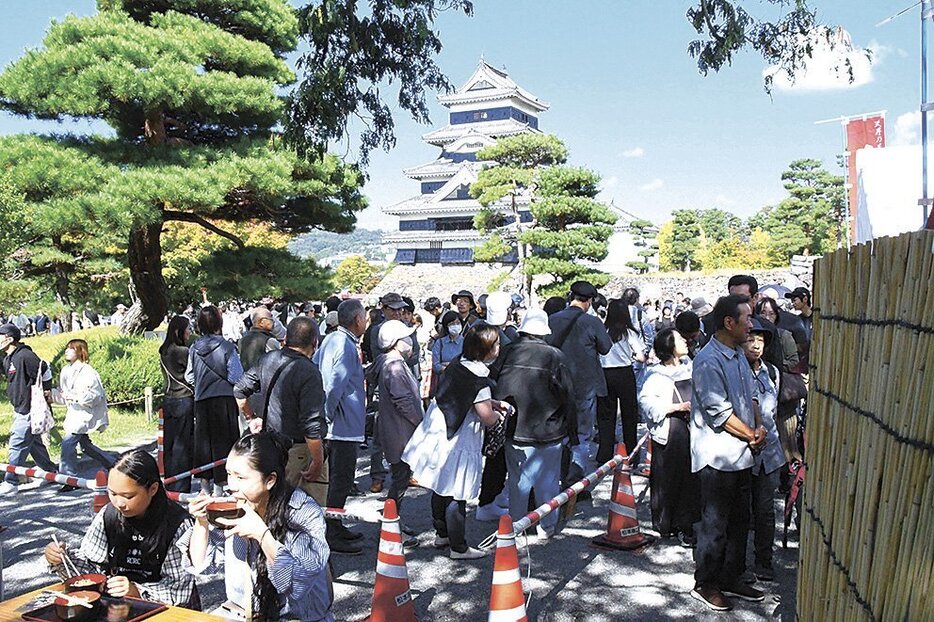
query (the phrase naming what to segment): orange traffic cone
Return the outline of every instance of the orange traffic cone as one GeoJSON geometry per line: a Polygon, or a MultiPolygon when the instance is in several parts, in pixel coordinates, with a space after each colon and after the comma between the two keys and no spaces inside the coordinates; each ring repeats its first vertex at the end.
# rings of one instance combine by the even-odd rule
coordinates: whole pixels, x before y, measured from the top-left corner
{"type": "MultiPolygon", "coordinates": [[[[592,544],[598,547],[616,550],[633,550],[650,544],[655,540],[651,536],[641,533],[637,516],[634,497],[628,465],[625,461],[615,471],[613,482],[613,488],[609,508],[607,532],[597,537],[592,539],[592,544]]],[[[627,456],[627,451],[624,443],[620,443],[617,447],[616,454],[627,456]]]]}
{"type": "Polygon", "coordinates": [[[104,470],[100,470],[96,473],[95,482],[96,488],[92,500],[92,509],[95,514],[99,512],[109,501],[109,496],[107,491],[108,483],[108,475],[104,470]]]}
{"type": "Polygon", "coordinates": [[[372,622],[418,622],[412,601],[402,541],[400,523],[395,501],[388,498],[384,504],[375,582],[370,615],[365,620],[372,622]]]}
{"type": "Polygon", "coordinates": [[[647,439],[646,448],[646,461],[642,466],[641,471],[642,475],[646,477],[651,477],[652,450],[652,441],[651,436],[647,439]]]}
{"type": "Polygon", "coordinates": [[[528,618],[526,614],[524,597],[522,589],[518,558],[512,521],[509,515],[500,517],[493,573],[488,622],[527,622],[528,618]]]}

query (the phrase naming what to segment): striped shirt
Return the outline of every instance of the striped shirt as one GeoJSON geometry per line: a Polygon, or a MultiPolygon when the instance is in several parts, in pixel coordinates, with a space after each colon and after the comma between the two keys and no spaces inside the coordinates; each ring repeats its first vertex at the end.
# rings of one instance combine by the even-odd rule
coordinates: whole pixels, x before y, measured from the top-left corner
{"type": "MultiPolygon", "coordinates": [[[[324,513],[316,501],[301,490],[295,489],[289,502],[288,528],[282,546],[277,553],[272,565],[267,568],[270,581],[280,596],[280,619],[308,622],[334,622],[331,613],[332,596],[328,573],[329,549],[325,539],[324,513]]],[[[244,608],[251,600],[256,579],[255,560],[262,552],[258,543],[238,536],[227,538],[222,530],[212,528],[209,538],[208,550],[204,561],[196,567],[189,562],[188,571],[193,574],[215,574],[224,568],[227,601],[244,608]]],[[[189,530],[178,544],[187,551],[193,530],[189,530]]],[[[259,610],[258,603],[252,603],[253,612],[259,610]]]]}
{"type": "MultiPolygon", "coordinates": [[[[188,565],[187,546],[184,551],[179,548],[181,540],[186,537],[192,523],[188,520],[180,525],[174,536],[161,569],[161,580],[157,582],[136,584],[142,598],[175,606],[196,606],[199,602],[193,577],[186,570],[188,565]]],[[[69,554],[79,573],[106,573],[109,566],[109,548],[104,523],[104,511],[102,510],[94,518],[88,531],[84,537],[79,550],[69,554]]],[[[59,566],[52,569],[63,579],[69,577],[64,572],[64,566],[59,566]]]]}

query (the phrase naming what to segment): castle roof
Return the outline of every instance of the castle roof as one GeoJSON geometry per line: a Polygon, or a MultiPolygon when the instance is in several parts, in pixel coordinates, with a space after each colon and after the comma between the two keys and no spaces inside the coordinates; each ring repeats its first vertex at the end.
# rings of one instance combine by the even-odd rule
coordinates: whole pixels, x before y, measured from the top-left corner
{"type": "Polygon", "coordinates": [[[519,86],[504,69],[497,69],[481,58],[477,68],[468,80],[453,93],[439,96],[439,102],[444,106],[448,107],[458,104],[478,103],[501,100],[516,99],[521,101],[530,107],[541,112],[547,110],[550,106],[519,86]]]}

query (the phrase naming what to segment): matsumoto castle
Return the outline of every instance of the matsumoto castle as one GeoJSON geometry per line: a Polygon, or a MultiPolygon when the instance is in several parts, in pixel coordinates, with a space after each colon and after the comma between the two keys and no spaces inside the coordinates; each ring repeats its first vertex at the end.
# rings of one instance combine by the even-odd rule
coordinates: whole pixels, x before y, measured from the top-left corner
{"type": "MultiPolygon", "coordinates": [[[[396,248],[394,263],[404,265],[431,263],[446,265],[472,265],[474,249],[486,240],[473,226],[474,215],[481,209],[480,203],[469,196],[469,188],[486,162],[477,161],[477,151],[494,144],[498,138],[529,132],[540,132],[538,116],[550,106],[516,84],[506,71],[495,68],[482,59],[472,75],[455,93],[439,96],[439,101],[450,111],[448,125],[421,136],[426,143],[442,148],[436,160],[403,171],[406,176],[420,182],[421,192],[418,196],[384,208],[383,213],[399,217],[399,231],[384,235],[384,242],[396,248]]],[[[518,195],[515,200],[522,223],[532,221],[528,196],[518,195]]],[[[511,203],[504,201],[499,207],[506,216],[506,222],[515,221],[511,203]]],[[[621,232],[633,217],[617,209],[620,214],[616,229],[621,232]]],[[[517,263],[517,257],[515,251],[499,260],[503,263],[517,263]]],[[[610,253],[614,254],[614,242],[611,238],[610,253]]]]}

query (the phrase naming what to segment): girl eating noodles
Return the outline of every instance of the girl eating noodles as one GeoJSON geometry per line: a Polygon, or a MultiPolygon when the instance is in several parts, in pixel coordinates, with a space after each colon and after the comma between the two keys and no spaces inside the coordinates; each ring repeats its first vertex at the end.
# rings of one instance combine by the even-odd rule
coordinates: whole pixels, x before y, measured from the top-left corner
{"type": "Polygon", "coordinates": [[[200,603],[194,579],[186,569],[185,554],[177,544],[189,529],[190,520],[184,509],[168,499],[160,479],[156,459],[140,448],[123,453],[108,473],[108,493],[110,501],[95,517],[78,550],[66,550],[57,543],[48,543],[44,552],[46,560],[60,577],[67,578],[62,556],[66,555],[80,573],[99,573],[107,575],[106,592],[113,597],[129,596],[199,610],[200,603]]]}
{"type": "Polygon", "coordinates": [[[325,538],[325,523],[322,509],[309,495],[287,483],[285,471],[290,443],[273,431],[246,435],[235,443],[227,459],[228,486],[241,514],[239,518],[214,518],[221,529],[210,529],[208,517],[209,505],[216,500],[203,494],[190,502],[188,509],[197,521],[181,545],[187,547],[193,573],[215,572],[223,565],[225,569],[225,584],[228,601],[215,614],[262,621],[299,620],[306,622],[333,622],[331,608],[333,597],[328,568],[329,551],[325,538]]]}

